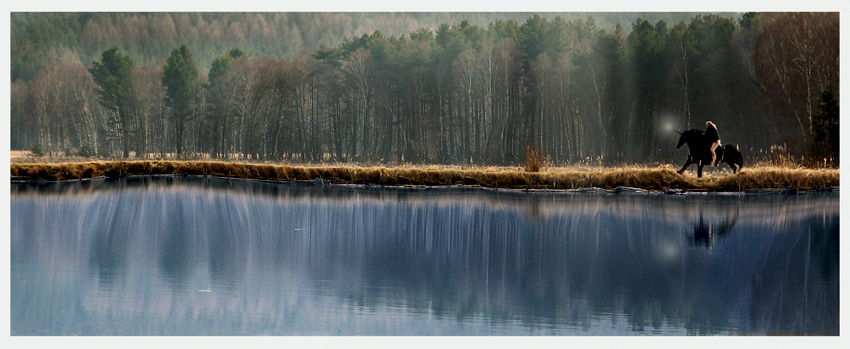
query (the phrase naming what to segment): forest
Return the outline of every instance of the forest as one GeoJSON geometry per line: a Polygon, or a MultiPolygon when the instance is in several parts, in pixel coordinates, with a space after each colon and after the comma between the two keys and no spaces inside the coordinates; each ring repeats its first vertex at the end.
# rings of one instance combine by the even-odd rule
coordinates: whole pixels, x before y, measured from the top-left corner
{"type": "Polygon", "coordinates": [[[752,157],[779,146],[805,161],[838,165],[839,13],[747,13],[739,14],[631,14],[409,13],[405,14],[297,13],[160,13],[146,14],[78,13],[12,13],[11,149],[113,158],[171,157],[266,161],[507,165],[518,164],[529,149],[540,151],[553,166],[580,163],[631,164],[683,161],[674,155],[678,131],[704,127],[707,120],[717,123],[723,144],[738,144],[745,155],[752,157]]]}

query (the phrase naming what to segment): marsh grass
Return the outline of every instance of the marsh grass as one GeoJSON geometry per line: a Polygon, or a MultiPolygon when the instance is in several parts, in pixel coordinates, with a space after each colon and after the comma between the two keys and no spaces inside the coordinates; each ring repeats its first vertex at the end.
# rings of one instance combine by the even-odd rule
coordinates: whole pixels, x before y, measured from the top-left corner
{"type": "Polygon", "coordinates": [[[530,147],[526,147],[523,162],[525,172],[539,172],[543,164],[543,157],[541,153],[535,145],[530,147]]]}
{"type": "Polygon", "coordinates": [[[336,184],[369,184],[395,186],[403,185],[418,186],[453,185],[465,185],[512,189],[572,189],[596,187],[610,190],[619,187],[632,187],[650,190],[677,189],[691,191],[742,191],[750,189],[775,189],[788,188],[802,190],[814,190],[824,187],[837,187],[839,183],[839,169],[815,169],[795,167],[765,166],[746,168],[737,174],[717,175],[698,178],[690,172],[680,176],[670,164],[653,167],[628,166],[614,167],[548,167],[538,172],[530,172],[518,167],[476,167],[434,166],[365,167],[349,165],[326,165],[298,166],[207,161],[101,161],[50,163],[11,163],[11,177],[23,179],[39,179],[51,181],[130,175],[158,175],[163,174],[209,176],[253,179],[267,181],[310,181],[320,178],[336,184]]]}

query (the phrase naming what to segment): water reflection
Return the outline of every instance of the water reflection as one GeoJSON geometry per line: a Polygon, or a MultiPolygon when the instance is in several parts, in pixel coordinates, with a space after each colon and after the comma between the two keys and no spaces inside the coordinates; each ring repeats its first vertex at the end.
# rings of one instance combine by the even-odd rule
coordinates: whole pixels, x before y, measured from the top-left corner
{"type": "Polygon", "coordinates": [[[693,235],[691,242],[695,245],[701,245],[710,250],[716,239],[720,239],[730,232],[736,223],[739,215],[739,205],[727,205],[725,212],[710,216],[706,220],[704,211],[700,210],[698,223],[694,225],[693,235]]]}
{"type": "Polygon", "coordinates": [[[140,177],[116,182],[64,183],[40,186],[12,185],[12,334],[346,334],[395,335],[472,334],[838,334],[838,193],[808,193],[801,195],[711,195],[522,193],[462,188],[435,190],[274,184],[204,178],[140,177]]]}

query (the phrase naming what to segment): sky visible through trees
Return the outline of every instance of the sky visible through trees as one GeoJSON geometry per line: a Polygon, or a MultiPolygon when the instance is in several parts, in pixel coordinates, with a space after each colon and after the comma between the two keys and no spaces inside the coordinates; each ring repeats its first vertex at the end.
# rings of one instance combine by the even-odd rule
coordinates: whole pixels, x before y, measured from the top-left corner
{"type": "Polygon", "coordinates": [[[12,13],[11,148],[117,157],[139,154],[249,158],[267,161],[519,165],[526,149],[534,146],[553,164],[680,162],[674,150],[679,131],[703,127],[708,119],[718,125],[723,144],[739,144],[745,158],[783,144],[801,157],[838,160],[838,13],[719,13],[715,14],[679,13],[532,14],[508,13],[12,13]]]}

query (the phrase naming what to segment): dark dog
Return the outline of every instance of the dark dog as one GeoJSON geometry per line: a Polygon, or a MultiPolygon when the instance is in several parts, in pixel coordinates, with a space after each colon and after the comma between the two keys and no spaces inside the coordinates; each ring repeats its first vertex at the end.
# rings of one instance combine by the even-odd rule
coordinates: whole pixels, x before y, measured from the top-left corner
{"type": "Polygon", "coordinates": [[[692,129],[682,133],[676,147],[678,148],[687,143],[689,150],[688,160],[678,172],[680,175],[692,164],[698,164],[697,174],[701,179],[704,165],[713,165],[716,160],[715,148],[719,148],[720,142],[719,134],[715,125],[710,120],[706,124],[706,130],[692,129]]]}
{"type": "Polygon", "coordinates": [[[715,160],[714,166],[718,166],[722,163],[727,163],[733,171],[733,174],[740,170],[743,166],[742,156],[737,145],[728,144],[721,147],[717,147],[715,150],[716,159],[715,160]]]}

